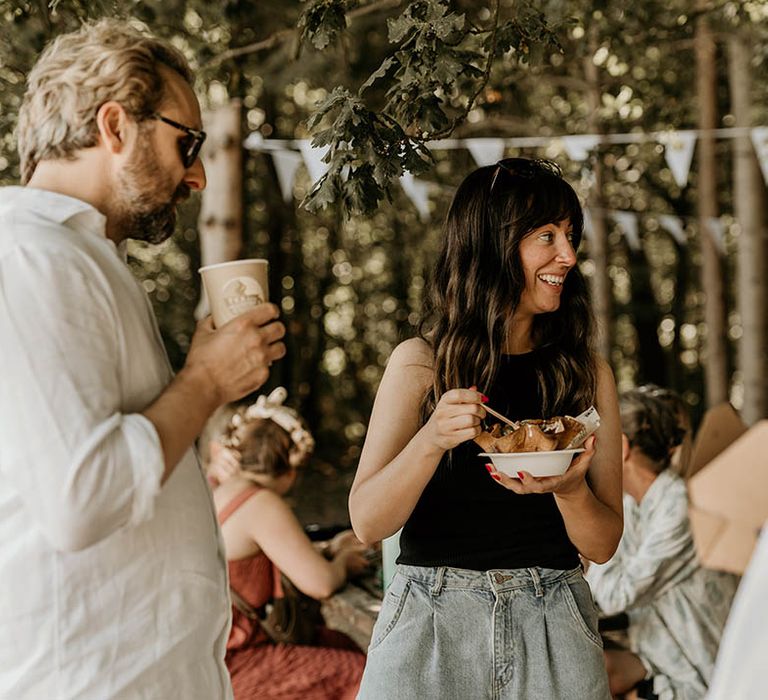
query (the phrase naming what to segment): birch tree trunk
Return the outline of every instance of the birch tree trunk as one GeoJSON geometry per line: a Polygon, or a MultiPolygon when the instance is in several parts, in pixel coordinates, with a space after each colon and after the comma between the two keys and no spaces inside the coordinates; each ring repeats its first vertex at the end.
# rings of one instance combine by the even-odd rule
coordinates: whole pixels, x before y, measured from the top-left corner
{"type": "MultiPolygon", "coordinates": [[[[764,232],[765,213],[763,180],[750,137],[747,133],[732,140],[734,152],[734,189],[735,211],[740,228],[737,265],[737,303],[742,329],[738,350],[738,364],[744,388],[744,401],[741,412],[743,419],[749,426],[766,416],[766,318],[765,247],[764,232]]],[[[751,75],[749,42],[743,32],[730,37],[728,44],[728,64],[731,105],[736,127],[751,127],[751,75]]]]}
{"type": "MultiPolygon", "coordinates": [[[[202,266],[234,260],[239,256],[242,246],[243,217],[241,101],[233,100],[226,105],[203,115],[203,121],[208,136],[203,148],[202,155],[206,171],[207,185],[203,191],[198,225],[200,240],[202,266]]],[[[208,314],[208,303],[201,287],[201,297],[195,312],[195,317],[200,318],[208,314]]]]}
{"type": "Polygon", "coordinates": [[[698,182],[697,203],[702,260],[701,271],[701,288],[704,292],[704,318],[706,326],[706,335],[704,339],[704,371],[707,406],[711,407],[728,399],[728,379],[725,340],[725,318],[722,271],[718,252],[708,228],[708,220],[718,216],[715,140],[712,131],[717,127],[715,43],[707,21],[706,13],[702,12],[697,20],[695,40],[695,45],[700,136],[698,146],[698,182]]]}
{"type": "MultiPolygon", "coordinates": [[[[597,352],[609,362],[611,358],[613,335],[613,285],[608,271],[609,263],[607,238],[608,231],[603,193],[603,167],[600,143],[597,145],[595,155],[592,161],[594,182],[588,204],[590,209],[592,228],[589,244],[590,256],[594,264],[594,273],[591,279],[592,302],[597,326],[597,352]]],[[[587,99],[589,107],[588,128],[589,133],[601,134],[604,130],[599,116],[602,96],[598,68],[592,60],[598,48],[597,29],[593,24],[589,31],[589,53],[584,60],[584,69],[587,86],[587,99]]]]}

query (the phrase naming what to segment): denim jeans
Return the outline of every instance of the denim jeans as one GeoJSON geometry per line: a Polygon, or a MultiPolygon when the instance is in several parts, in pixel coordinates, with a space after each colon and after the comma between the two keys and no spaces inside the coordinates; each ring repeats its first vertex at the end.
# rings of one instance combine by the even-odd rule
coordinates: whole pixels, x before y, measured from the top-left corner
{"type": "Polygon", "coordinates": [[[358,700],[609,700],[610,696],[597,622],[597,614],[590,590],[579,569],[557,570],[538,568],[479,571],[442,567],[399,566],[387,591],[372,636],[358,700]]]}

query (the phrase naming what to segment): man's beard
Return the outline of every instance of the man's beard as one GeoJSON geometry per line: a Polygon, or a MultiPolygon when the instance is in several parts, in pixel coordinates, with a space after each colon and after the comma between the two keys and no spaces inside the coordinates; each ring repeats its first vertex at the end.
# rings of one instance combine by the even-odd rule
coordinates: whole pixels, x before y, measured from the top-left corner
{"type": "Polygon", "coordinates": [[[170,237],[175,230],[176,216],[176,205],[187,198],[191,190],[183,180],[174,190],[172,178],[161,170],[156,160],[149,139],[145,139],[135,157],[119,175],[116,212],[116,225],[123,240],[130,238],[153,244],[161,243],[170,237]]]}

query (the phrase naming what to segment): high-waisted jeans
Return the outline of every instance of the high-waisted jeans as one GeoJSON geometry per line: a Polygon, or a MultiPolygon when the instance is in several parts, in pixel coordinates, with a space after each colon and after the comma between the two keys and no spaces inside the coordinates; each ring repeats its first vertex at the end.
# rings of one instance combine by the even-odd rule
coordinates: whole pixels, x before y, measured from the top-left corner
{"type": "Polygon", "coordinates": [[[597,622],[597,614],[588,585],[578,570],[558,570],[539,568],[478,571],[445,567],[420,567],[400,565],[384,597],[382,608],[374,628],[358,700],[609,700],[610,696],[597,622]]]}

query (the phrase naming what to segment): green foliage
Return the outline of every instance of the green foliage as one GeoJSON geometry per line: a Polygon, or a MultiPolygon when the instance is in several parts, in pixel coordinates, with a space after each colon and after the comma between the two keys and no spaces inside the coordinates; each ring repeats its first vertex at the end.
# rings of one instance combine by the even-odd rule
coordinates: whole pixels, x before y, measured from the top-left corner
{"type": "Polygon", "coordinates": [[[331,45],[335,44],[341,34],[346,28],[346,13],[349,8],[348,3],[343,0],[315,0],[309,3],[309,7],[302,14],[296,27],[300,30],[300,38],[302,42],[310,42],[317,50],[322,50],[331,45]]]}
{"type": "Polygon", "coordinates": [[[487,52],[494,51],[494,57],[499,58],[512,50],[521,63],[543,63],[548,52],[553,51],[563,54],[563,49],[559,36],[567,27],[575,24],[573,17],[554,22],[532,3],[515,3],[516,14],[502,24],[497,31],[496,46],[492,47],[490,36],[486,41],[484,48],[487,52]]]}
{"type": "MultiPolygon", "coordinates": [[[[561,48],[544,14],[528,3],[516,3],[509,18],[500,26],[500,8],[497,0],[487,27],[479,28],[468,23],[465,14],[456,12],[446,0],[415,0],[407,5],[400,16],[388,21],[389,41],[397,47],[362,84],[356,99],[340,94],[334,95],[332,108],[344,100],[348,103],[330,126],[323,127],[321,117],[329,112],[329,103],[322,104],[308,124],[316,142],[331,145],[331,171],[308,195],[304,203],[311,212],[340,199],[345,212],[370,214],[389,193],[391,183],[405,171],[419,174],[430,160],[426,145],[428,141],[448,136],[464,119],[488,80],[493,61],[511,51],[524,63],[542,60],[548,47],[561,48]],[[371,113],[364,102],[368,88],[387,80],[391,83],[385,93],[386,101],[375,117],[352,120],[345,115],[371,113]],[[386,135],[397,148],[382,149],[381,123],[386,135]],[[342,150],[345,156],[335,157],[342,150]]],[[[338,31],[339,22],[328,19],[328,33],[338,31]]],[[[323,25],[313,14],[315,28],[323,25]]]]}
{"type": "Polygon", "coordinates": [[[360,98],[352,97],[346,89],[337,86],[308,121],[309,128],[315,132],[313,147],[329,147],[325,160],[329,165],[329,171],[312,189],[306,199],[308,211],[315,211],[338,202],[348,211],[373,211],[377,203],[387,194],[387,183],[403,174],[404,169],[419,172],[425,169],[429,155],[424,147],[407,136],[396,122],[369,110],[360,98]],[[332,122],[325,129],[318,126],[330,115],[334,115],[332,122]],[[342,140],[338,138],[341,133],[346,137],[342,140]]]}

